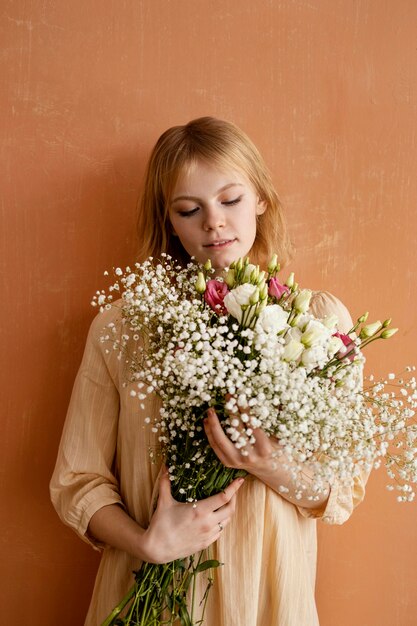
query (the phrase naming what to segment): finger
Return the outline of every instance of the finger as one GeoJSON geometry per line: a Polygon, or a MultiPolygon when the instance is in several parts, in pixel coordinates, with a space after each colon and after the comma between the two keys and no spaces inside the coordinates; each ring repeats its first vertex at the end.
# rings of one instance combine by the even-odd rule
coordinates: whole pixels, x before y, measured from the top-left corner
{"type": "Polygon", "coordinates": [[[273,451],[272,442],[271,444],[271,439],[262,429],[258,428],[253,430],[253,435],[255,439],[255,443],[254,445],[258,453],[262,456],[269,456],[273,451]]]}
{"type": "Polygon", "coordinates": [[[233,481],[225,490],[213,496],[208,497],[204,502],[213,511],[218,511],[222,507],[226,505],[230,502],[244,482],[244,478],[238,478],[233,481]]]}
{"type": "Polygon", "coordinates": [[[236,506],[236,493],[230,501],[213,512],[214,519],[218,522],[226,522],[231,519],[235,512],[236,506]]]}
{"type": "Polygon", "coordinates": [[[229,525],[232,519],[236,509],[236,494],[230,501],[230,502],[223,506],[221,508],[214,512],[213,516],[215,521],[214,524],[217,523],[218,529],[220,532],[229,525]]]}
{"type": "Polygon", "coordinates": [[[167,470],[166,466],[164,466],[161,471],[160,479],[159,484],[159,489],[158,506],[160,502],[164,504],[171,501],[173,499],[171,493],[171,482],[169,478],[169,474],[167,470]]]}
{"type": "Polygon", "coordinates": [[[215,525],[215,531],[218,536],[219,537],[220,537],[224,529],[229,525],[230,521],[230,519],[222,519],[221,521],[217,522],[217,528],[215,525]]]}
{"type": "Polygon", "coordinates": [[[216,414],[212,408],[207,411],[207,417],[204,421],[204,426],[210,445],[212,446],[220,460],[225,464],[239,462],[241,461],[241,455],[224,431],[216,414]]]}

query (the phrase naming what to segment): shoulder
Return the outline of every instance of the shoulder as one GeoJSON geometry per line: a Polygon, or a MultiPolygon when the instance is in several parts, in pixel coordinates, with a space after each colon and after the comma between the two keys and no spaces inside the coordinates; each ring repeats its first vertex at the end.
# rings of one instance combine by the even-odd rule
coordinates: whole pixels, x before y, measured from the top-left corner
{"type": "Polygon", "coordinates": [[[104,309],[94,317],[91,323],[88,336],[89,340],[95,343],[102,343],[104,337],[111,335],[115,335],[115,338],[120,336],[123,323],[122,306],[123,302],[120,298],[112,304],[108,309],[104,309]]]}
{"type": "Polygon", "coordinates": [[[329,292],[325,291],[314,291],[312,297],[310,304],[310,309],[314,316],[318,318],[323,318],[328,317],[331,315],[336,315],[338,319],[338,326],[339,330],[346,333],[352,328],[353,324],[351,316],[346,306],[335,296],[329,292]]]}
{"type": "Polygon", "coordinates": [[[84,363],[87,368],[101,368],[107,370],[117,387],[124,370],[124,360],[120,359],[121,349],[121,342],[124,326],[123,321],[122,304],[122,300],[118,300],[112,304],[112,306],[98,313],[92,320],[88,333],[84,354],[84,363]]]}

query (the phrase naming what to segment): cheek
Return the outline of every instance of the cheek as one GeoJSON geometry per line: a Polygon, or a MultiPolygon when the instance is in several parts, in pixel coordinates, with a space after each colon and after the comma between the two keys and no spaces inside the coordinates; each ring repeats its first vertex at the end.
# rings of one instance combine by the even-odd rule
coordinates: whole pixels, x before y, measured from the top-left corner
{"type": "Polygon", "coordinates": [[[191,256],[195,254],[195,247],[196,237],[194,231],[190,226],[191,225],[174,219],[171,223],[173,231],[176,237],[177,237],[187,253],[191,256]]]}
{"type": "Polygon", "coordinates": [[[193,239],[190,235],[189,230],[184,224],[178,224],[175,231],[177,236],[184,245],[184,243],[188,243],[193,239]]]}
{"type": "Polygon", "coordinates": [[[177,217],[173,216],[170,220],[171,227],[173,232],[175,236],[179,237],[180,239],[183,238],[187,231],[187,229],[186,224],[177,217]]]}
{"type": "Polygon", "coordinates": [[[251,211],[247,216],[246,220],[245,221],[245,225],[248,237],[255,238],[258,224],[258,217],[256,213],[257,212],[251,211]]]}

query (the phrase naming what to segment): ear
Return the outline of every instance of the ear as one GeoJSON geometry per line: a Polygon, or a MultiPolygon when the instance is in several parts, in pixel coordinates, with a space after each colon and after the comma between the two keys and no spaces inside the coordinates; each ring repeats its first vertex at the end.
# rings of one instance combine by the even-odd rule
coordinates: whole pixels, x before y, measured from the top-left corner
{"type": "Polygon", "coordinates": [[[262,215],[266,210],[267,209],[267,205],[266,201],[262,200],[261,201],[258,197],[258,202],[256,210],[256,214],[258,215],[262,215]]]}

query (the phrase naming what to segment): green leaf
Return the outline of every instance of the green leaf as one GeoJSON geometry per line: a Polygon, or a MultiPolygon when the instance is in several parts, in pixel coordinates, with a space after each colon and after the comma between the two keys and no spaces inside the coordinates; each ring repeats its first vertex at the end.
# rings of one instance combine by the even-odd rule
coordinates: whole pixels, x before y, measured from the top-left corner
{"type": "Polygon", "coordinates": [[[216,568],[224,564],[218,561],[219,560],[212,559],[211,560],[207,560],[199,564],[194,570],[195,573],[201,572],[211,568],[216,568]]]}

